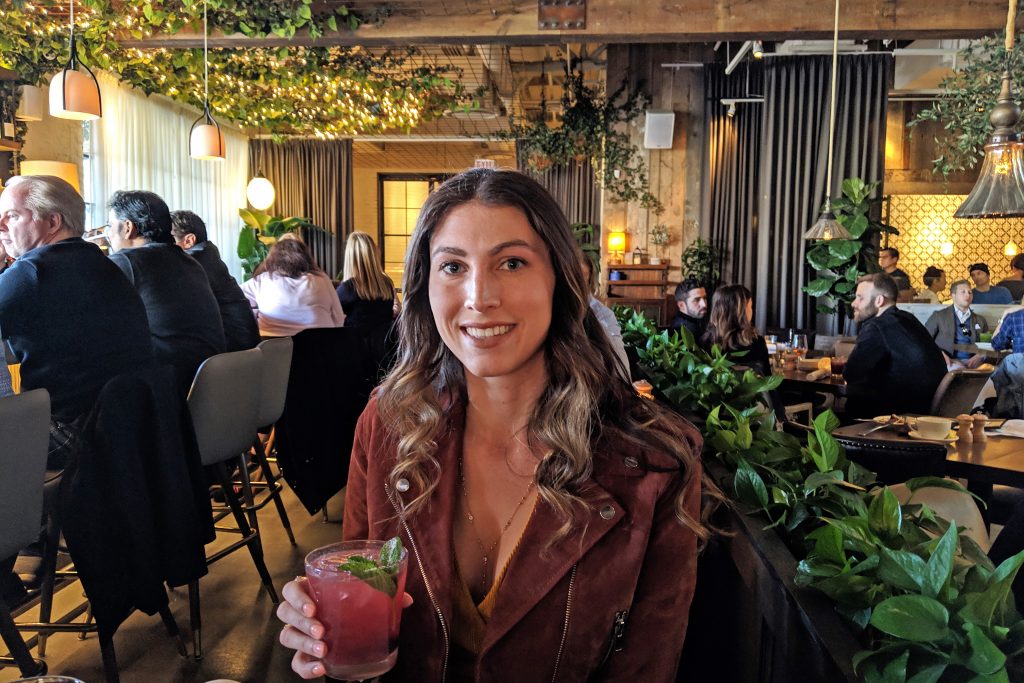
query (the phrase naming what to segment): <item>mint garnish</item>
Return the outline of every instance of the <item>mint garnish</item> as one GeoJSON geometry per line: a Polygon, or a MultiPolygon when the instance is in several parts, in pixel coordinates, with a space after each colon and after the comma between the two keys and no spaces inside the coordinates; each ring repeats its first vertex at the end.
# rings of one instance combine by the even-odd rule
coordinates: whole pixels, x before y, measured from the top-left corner
{"type": "Polygon", "coordinates": [[[397,576],[403,549],[401,542],[397,536],[385,542],[377,559],[370,558],[357,555],[347,558],[345,562],[338,565],[337,570],[348,572],[372,587],[392,597],[397,593],[397,576]]]}

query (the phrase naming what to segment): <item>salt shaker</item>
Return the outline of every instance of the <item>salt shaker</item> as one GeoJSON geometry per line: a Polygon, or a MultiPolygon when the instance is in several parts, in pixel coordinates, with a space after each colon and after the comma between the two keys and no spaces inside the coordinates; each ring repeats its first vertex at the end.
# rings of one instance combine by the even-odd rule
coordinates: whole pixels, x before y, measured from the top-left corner
{"type": "Polygon", "coordinates": [[[984,431],[988,418],[987,416],[978,414],[973,416],[973,440],[976,442],[985,441],[987,438],[984,431]]]}
{"type": "Polygon", "coordinates": [[[957,415],[958,426],[958,439],[962,442],[972,442],[973,416],[966,414],[957,415]]]}

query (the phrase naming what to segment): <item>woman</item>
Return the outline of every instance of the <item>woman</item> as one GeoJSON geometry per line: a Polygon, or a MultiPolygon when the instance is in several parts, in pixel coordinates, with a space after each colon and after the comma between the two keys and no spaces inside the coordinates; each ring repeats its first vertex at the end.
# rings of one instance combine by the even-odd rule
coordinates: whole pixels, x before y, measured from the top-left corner
{"type": "Polygon", "coordinates": [[[256,315],[261,337],[291,336],[307,328],[342,326],[344,315],[330,279],[316,264],[306,245],[298,239],[278,240],[271,248],[267,257],[254,272],[254,277],[242,284],[241,288],[256,315]]]}
{"type": "Polygon", "coordinates": [[[395,300],[394,286],[390,278],[379,268],[380,259],[374,240],[366,233],[357,231],[350,234],[346,242],[344,262],[344,281],[337,287],[337,296],[345,314],[345,327],[371,326],[392,321],[395,300]]]}
{"type": "MultiPolygon", "coordinates": [[[[355,439],[345,504],[344,535],[348,538],[387,538],[399,534],[411,554],[397,664],[386,680],[435,681],[585,680],[594,675],[609,680],[673,681],[694,587],[698,541],[709,537],[701,510],[700,437],[689,423],[632,393],[628,383],[608,380],[616,356],[588,305],[589,294],[568,224],[554,200],[533,180],[516,172],[473,169],[446,182],[425,202],[407,253],[405,306],[400,320],[400,360],[362,416],[355,439]]],[[[303,578],[287,583],[278,615],[286,624],[280,642],[295,650],[292,668],[306,679],[323,674],[323,630],[303,578]]]]}
{"type": "Polygon", "coordinates": [[[757,332],[752,323],[753,315],[752,294],[744,285],[734,284],[718,288],[714,294],[707,329],[700,343],[707,350],[716,345],[736,359],[738,363],[752,368],[763,374],[767,374],[770,366],[766,342],[757,332]]]}

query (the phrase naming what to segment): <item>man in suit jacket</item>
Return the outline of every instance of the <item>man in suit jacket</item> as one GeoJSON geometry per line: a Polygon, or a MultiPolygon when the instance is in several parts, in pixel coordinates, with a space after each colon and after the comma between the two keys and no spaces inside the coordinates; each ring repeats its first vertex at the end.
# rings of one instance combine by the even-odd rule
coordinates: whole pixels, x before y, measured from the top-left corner
{"type": "Polygon", "coordinates": [[[958,351],[953,348],[954,344],[974,344],[978,342],[980,334],[988,331],[988,323],[984,318],[974,313],[970,308],[973,298],[971,287],[967,280],[960,280],[953,283],[950,289],[953,302],[951,306],[934,312],[929,318],[925,326],[937,345],[947,357],[947,366],[951,358],[969,368],[976,368],[986,360],[983,354],[972,354],[966,351],[958,351]]]}
{"type": "Polygon", "coordinates": [[[848,386],[846,412],[849,417],[866,417],[889,413],[928,413],[935,390],[946,372],[946,365],[941,352],[924,326],[913,315],[895,308],[898,292],[896,283],[885,272],[864,276],[859,280],[853,305],[855,320],[860,323],[857,343],[848,360],[844,373],[848,386]]]}

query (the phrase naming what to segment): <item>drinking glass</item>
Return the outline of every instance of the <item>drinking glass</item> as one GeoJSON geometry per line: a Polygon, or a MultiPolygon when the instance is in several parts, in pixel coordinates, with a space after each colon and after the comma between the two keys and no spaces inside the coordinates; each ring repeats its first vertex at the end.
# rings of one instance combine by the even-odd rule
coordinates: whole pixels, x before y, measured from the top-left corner
{"type": "Polygon", "coordinates": [[[804,357],[808,350],[808,338],[806,334],[793,334],[793,352],[797,354],[800,357],[804,357]]]}
{"type": "Polygon", "coordinates": [[[399,629],[409,553],[403,548],[397,570],[390,576],[394,583],[384,587],[396,589],[392,596],[378,581],[365,580],[339,567],[354,556],[377,559],[384,542],[369,540],[336,543],[313,550],[305,558],[305,572],[317,607],[316,617],[324,626],[323,640],[328,648],[323,660],[327,677],[343,680],[359,680],[370,679],[388,672],[397,661],[399,629]]]}

